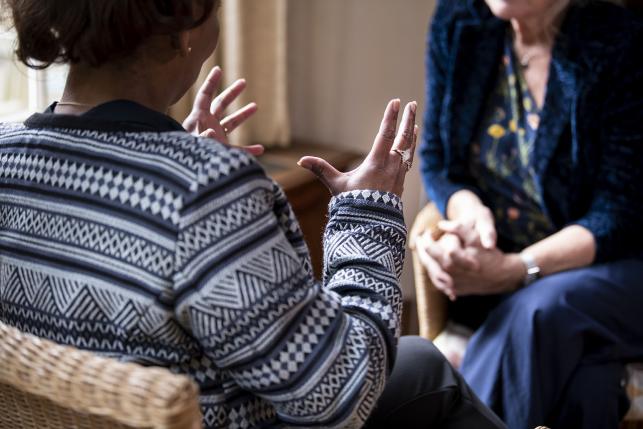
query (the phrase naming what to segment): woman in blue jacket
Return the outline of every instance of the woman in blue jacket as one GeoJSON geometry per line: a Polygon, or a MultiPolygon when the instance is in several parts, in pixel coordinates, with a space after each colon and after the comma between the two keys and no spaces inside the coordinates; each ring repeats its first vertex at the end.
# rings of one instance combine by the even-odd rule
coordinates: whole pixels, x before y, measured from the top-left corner
{"type": "Polygon", "coordinates": [[[441,0],[430,30],[424,142],[421,146],[422,174],[428,194],[448,221],[439,225],[444,235],[425,234],[417,241],[419,254],[435,286],[452,299],[451,316],[477,330],[468,347],[462,366],[462,373],[480,397],[513,428],[528,428],[544,421],[555,427],[615,427],[627,405],[621,384],[626,361],[643,358],[643,252],[641,244],[643,237],[643,171],[643,22],[623,9],[610,3],[566,0],[505,1],[501,0],[441,0]]]}

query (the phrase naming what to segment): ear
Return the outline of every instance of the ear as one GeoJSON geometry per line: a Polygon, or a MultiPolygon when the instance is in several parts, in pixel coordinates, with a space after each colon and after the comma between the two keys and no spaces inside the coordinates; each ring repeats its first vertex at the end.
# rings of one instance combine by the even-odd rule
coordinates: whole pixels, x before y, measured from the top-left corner
{"type": "Polygon", "coordinates": [[[178,34],[178,47],[181,57],[187,57],[190,53],[192,49],[191,45],[190,36],[190,31],[183,31],[178,34]]]}

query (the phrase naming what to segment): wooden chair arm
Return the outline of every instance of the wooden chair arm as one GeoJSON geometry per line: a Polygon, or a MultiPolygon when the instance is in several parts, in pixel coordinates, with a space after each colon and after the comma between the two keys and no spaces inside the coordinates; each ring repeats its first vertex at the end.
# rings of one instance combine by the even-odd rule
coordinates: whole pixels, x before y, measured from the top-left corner
{"type": "Polygon", "coordinates": [[[410,233],[410,244],[412,253],[418,316],[420,335],[425,338],[432,340],[440,334],[445,327],[447,322],[447,312],[448,300],[446,296],[434,287],[430,279],[426,270],[420,260],[415,247],[415,238],[427,230],[433,229],[442,218],[439,212],[434,204],[429,204],[422,209],[416,217],[410,233]]]}

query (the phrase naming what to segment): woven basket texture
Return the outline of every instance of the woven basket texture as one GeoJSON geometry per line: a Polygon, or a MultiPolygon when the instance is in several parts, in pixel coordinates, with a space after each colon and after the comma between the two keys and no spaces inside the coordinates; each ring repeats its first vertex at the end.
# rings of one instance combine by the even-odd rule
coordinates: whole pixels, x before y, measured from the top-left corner
{"type": "Polygon", "coordinates": [[[146,367],[131,363],[124,363],[25,334],[14,328],[0,322],[0,429],[63,429],[75,428],[100,429],[105,428],[196,429],[201,427],[201,414],[198,401],[198,387],[188,377],[174,374],[164,368],[146,367]]]}

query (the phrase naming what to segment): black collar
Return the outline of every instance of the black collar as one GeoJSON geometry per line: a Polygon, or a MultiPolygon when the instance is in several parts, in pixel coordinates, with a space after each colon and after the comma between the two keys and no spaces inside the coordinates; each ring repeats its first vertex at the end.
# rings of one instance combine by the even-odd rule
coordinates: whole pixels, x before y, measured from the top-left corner
{"type": "Polygon", "coordinates": [[[186,131],[181,125],[170,117],[129,100],[114,100],[97,106],[80,115],[55,114],[54,110],[57,105],[56,101],[42,113],[33,114],[25,122],[25,126],[32,128],[56,128],[119,132],[153,132],[186,131]]]}

